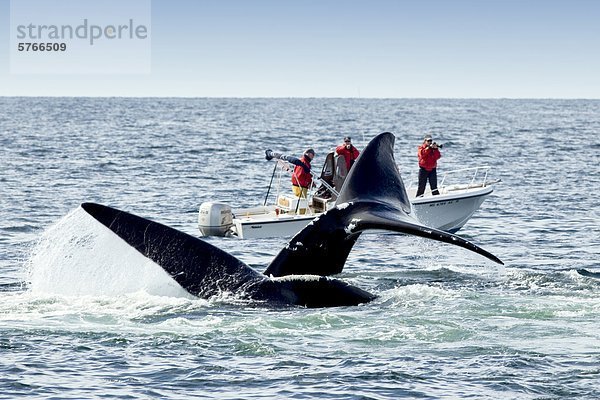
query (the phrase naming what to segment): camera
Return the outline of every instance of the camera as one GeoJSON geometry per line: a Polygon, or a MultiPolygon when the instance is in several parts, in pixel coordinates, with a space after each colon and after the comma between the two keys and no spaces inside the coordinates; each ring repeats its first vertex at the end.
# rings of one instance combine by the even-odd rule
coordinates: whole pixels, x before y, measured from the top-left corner
{"type": "Polygon", "coordinates": [[[434,142],[428,147],[433,147],[434,145],[441,149],[442,147],[443,149],[443,144],[438,144],[435,142],[434,142]]]}

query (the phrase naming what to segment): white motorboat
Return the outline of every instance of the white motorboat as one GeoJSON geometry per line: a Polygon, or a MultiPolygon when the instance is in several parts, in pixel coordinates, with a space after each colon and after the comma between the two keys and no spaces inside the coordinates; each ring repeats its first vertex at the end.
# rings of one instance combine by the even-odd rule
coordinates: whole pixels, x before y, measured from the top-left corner
{"type": "MultiPolygon", "coordinates": [[[[302,229],[315,218],[333,206],[337,193],[335,188],[342,186],[338,179],[339,171],[334,166],[345,164],[336,162],[334,155],[330,153],[327,157],[319,180],[323,186],[318,190],[310,192],[306,198],[299,198],[290,193],[281,193],[281,187],[287,187],[287,179],[282,183],[282,178],[287,176],[284,172],[290,168],[280,160],[273,172],[279,171],[277,189],[275,195],[275,204],[261,206],[241,209],[236,209],[227,204],[214,202],[203,203],[199,208],[198,226],[202,236],[230,236],[244,239],[274,237],[290,237],[302,229]]],[[[432,195],[430,190],[420,197],[416,197],[416,188],[411,183],[407,190],[414,214],[419,221],[428,226],[451,232],[460,230],[493,191],[492,185],[500,180],[488,180],[489,166],[483,166],[444,172],[438,188],[440,195],[432,195]]]]}
{"type": "Polygon", "coordinates": [[[461,229],[480,207],[488,196],[494,191],[492,185],[501,181],[499,180],[488,180],[489,165],[445,172],[439,186],[439,195],[432,195],[430,190],[420,197],[416,197],[417,188],[411,184],[407,190],[415,217],[424,224],[438,229],[454,233],[461,229]],[[470,180],[465,183],[465,179],[470,175],[470,180]],[[453,183],[448,184],[449,180],[453,183]]]}

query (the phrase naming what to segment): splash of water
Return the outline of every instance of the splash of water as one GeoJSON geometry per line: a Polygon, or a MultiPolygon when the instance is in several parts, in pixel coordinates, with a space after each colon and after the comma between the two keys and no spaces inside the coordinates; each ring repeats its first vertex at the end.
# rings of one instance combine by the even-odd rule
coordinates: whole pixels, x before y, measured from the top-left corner
{"type": "Polygon", "coordinates": [[[78,207],[45,231],[36,245],[28,262],[29,287],[32,293],[77,296],[87,295],[96,296],[115,296],[142,291],[152,295],[182,297],[192,297],[158,265],[145,257],[82,209],[78,207]]]}

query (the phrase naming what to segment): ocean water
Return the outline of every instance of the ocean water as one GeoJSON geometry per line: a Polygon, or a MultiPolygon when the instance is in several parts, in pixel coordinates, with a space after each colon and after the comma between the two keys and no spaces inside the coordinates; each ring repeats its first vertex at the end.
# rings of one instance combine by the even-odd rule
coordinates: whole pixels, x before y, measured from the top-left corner
{"type": "MultiPolygon", "coordinates": [[[[579,274],[578,268],[600,273],[600,202],[595,192],[600,186],[600,101],[577,100],[184,99],[73,98],[0,98],[0,398],[322,398],[343,399],[434,398],[595,399],[600,397],[600,279],[579,274]],[[395,156],[406,183],[416,176],[416,148],[426,132],[444,145],[439,171],[490,164],[492,177],[501,179],[493,194],[459,234],[499,256],[506,263],[502,268],[462,248],[407,236],[377,233],[362,235],[339,278],[379,295],[376,301],[362,306],[321,309],[271,308],[249,304],[229,293],[207,300],[192,297],[118,242],[92,250],[86,238],[101,233],[78,210],[79,203],[91,201],[114,206],[197,235],[197,207],[204,201],[217,200],[241,206],[255,205],[264,199],[272,168],[263,158],[267,148],[295,155],[312,146],[320,165],[326,152],[350,134],[359,148],[383,130],[396,133],[395,156]]],[[[287,242],[282,238],[247,241],[212,237],[207,240],[261,271],[287,242]]]]}

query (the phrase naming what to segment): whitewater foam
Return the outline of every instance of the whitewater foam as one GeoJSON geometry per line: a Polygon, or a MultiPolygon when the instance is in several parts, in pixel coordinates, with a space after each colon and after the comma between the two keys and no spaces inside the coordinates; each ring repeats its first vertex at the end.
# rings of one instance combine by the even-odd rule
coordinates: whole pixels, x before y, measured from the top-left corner
{"type": "Polygon", "coordinates": [[[73,296],[90,295],[114,296],[142,291],[151,295],[183,297],[192,297],[158,265],[141,254],[82,209],[78,207],[45,231],[36,245],[28,262],[28,279],[31,292],[38,293],[73,296]]]}

